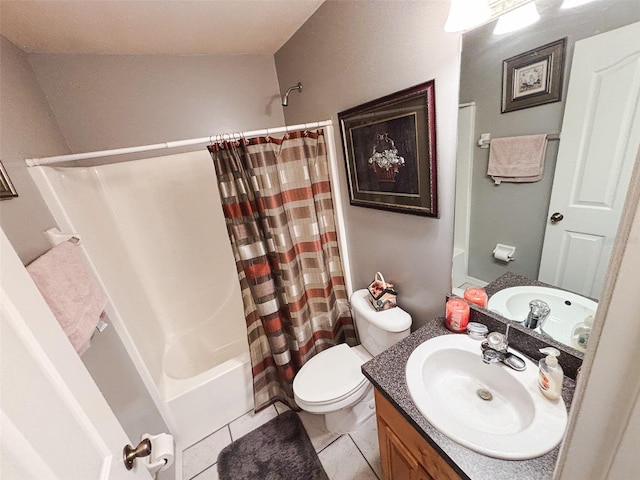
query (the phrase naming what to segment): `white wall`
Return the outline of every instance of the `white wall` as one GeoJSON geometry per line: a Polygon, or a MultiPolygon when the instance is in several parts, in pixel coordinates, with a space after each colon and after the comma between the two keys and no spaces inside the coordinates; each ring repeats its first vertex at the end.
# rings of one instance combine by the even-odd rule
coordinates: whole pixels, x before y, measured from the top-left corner
{"type": "MultiPolygon", "coordinates": [[[[326,2],[275,55],[279,81],[282,88],[302,82],[304,91],[291,93],[285,114],[288,125],[332,118],[337,126],[337,113],[346,109],[435,78],[437,128],[438,186],[440,218],[428,218],[346,205],[344,211],[351,258],[354,289],[364,288],[372,279],[378,269],[399,289],[399,304],[413,315],[414,329],[444,311],[445,295],[451,290],[456,134],[459,70],[459,35],[443,33],[443,28],[449,8],[448,1],[358,2],[354,1],[326,2]]],[[[340,136],[337,131],[341,186],[344,198],[349,199],[340,136]]]]}
{"type": "Polygon", "coordinates": [[[92,151],[186,139],[220,133],[280,126],[284,123],[273,57],[265,55],[221,56],[197,55],[191,56],[61,55],[40,54],[28,56],[39,83],[47,98],[70,149],[74,152],[92,151]]]}

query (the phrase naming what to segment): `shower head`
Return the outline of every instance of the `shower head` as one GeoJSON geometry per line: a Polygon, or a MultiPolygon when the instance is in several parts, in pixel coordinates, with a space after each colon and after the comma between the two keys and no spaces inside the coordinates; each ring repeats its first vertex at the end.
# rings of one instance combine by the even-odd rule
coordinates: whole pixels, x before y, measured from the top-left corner
{"type": "Polygon", "coordinates": [[[299,81],[296,86],[291,87],[288,89],[283,97],[282,102],[282,106],[284,107],[288,106],[288,99],[289,95],[292,90],[297,90],[300,92],[302,89],[302,85],[299,81]]]}

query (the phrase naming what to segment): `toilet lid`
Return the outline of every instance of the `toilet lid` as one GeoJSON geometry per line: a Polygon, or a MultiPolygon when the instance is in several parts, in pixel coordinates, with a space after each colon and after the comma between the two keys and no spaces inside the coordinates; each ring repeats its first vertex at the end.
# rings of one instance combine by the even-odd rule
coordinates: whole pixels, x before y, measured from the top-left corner
{"type": "Polygon", "coordinates": [[[339,399],[351,393],[367,381],[361,371],[361,365],[365,362],[346,344],[340,344],[318,354],[306,363],[297,374],[294,380],[293,386],[296,397],[307,403],[325,403],[339,399]]]}

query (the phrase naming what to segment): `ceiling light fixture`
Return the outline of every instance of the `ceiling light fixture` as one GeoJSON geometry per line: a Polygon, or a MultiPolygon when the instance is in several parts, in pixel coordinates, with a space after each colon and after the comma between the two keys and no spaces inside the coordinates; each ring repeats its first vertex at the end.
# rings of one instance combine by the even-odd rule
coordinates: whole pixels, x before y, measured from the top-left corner
{"type": "Polygon", "coordinates": [[[524,28],[538,21],[540,17],[536,8],[535,3],[531,2],[506,13],[499,18],[493,33],[497,35],[508,33],[524,28]]]}
{"type": "Polygon", "coordinates": [[[468,30],[489,20],[491,13],[487,0],[451,0],[449,15],[444,27],[445,32],[458,32],[468,30]]]}

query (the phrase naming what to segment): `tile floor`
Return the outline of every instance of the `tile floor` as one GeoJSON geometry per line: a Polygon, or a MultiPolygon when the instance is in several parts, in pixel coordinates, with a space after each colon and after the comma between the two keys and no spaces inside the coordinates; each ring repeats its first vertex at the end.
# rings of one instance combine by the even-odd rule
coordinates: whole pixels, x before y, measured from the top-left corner
{"type": "MultiPolygon", "coordinates": [[[[357,430],[349,434],[339,435],[330,433],[325,430],[323,417],[305,412],[298,413],[324,468],[331,480],[378,480],[382,477],[380,463],[375,414],[357,430]]],[[[183,452],[183,480],[219,480],[215,463],[219,453],[225,446],[289,409],[280,402],[256,414],[250,412],[239,418],[190,447],[183,452]]]]}

